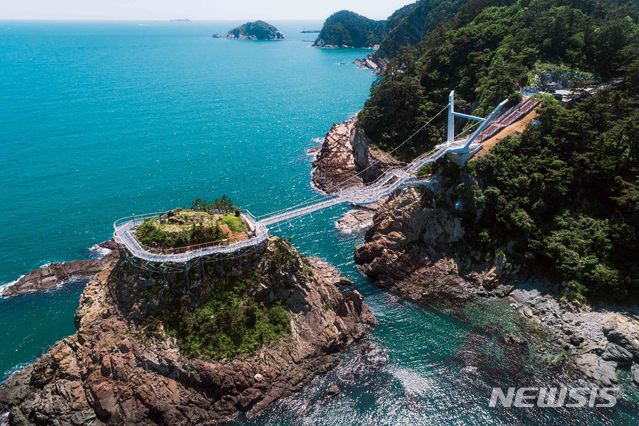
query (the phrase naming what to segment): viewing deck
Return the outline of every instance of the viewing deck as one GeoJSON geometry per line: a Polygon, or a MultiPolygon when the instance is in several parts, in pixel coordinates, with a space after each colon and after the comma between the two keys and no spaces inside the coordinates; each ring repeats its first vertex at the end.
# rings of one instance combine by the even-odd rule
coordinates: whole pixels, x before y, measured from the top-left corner
{"type": "Polygon", "coordinates": [[[246,210],[241,215],[248,227],[249,239],[228,244],[222,244],[218,242],[214,242],[171,249],[157,249],[143,246],[134,234],[135,230],[146,220],[157,217],[160,213],[136,215],[120,219],[114,223],[114,240],[125,247],[133,256],[144,261],[160,263],[187,263],[196,258],[220,254],[227,254],[260,244],[268,239],[268,230],[246,210]]]}

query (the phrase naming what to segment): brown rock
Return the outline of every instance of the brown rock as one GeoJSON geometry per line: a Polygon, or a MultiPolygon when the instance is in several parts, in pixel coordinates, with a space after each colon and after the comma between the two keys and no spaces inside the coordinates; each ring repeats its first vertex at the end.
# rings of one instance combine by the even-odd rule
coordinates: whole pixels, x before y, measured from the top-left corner
{"type": "MultiPolygon", "coordinates": [[[[85,288],[76,317],[77,334],[55,345],[32,365],[9,378],[0,389],[0,412],[9,412],[8,424],[41,423],[80,425],[95,421],[110,424],[208,424],[224,422],[240,411],[254,415],[277,399],[299,390],[316,375],[326,372],[338,362],[335,353],[363,338],[376,321],[360,295],[336,269],[319,259],[302,259],[292,247],[273,240],[252,259],[237,267],[226,269],[252,274],[250,267],[264,278],[264,285],[253,297],[264,302],[278,298],[291,312],[292,333],[250,355],[228,360],[211,361],[183,357],[173,338],[162,335],[143,335],[137,321],[127,316],[135,305],[139,313],[151,308],[140,308],[141,300],[136,294],[139,285],[146,285],[120,261],[112,260],[85,288]],[[288,261],[283,265],[278,259],[283,250],[288,250],[288,261]]],[[[204,280],[193,279],[190,297],[196,298],[200,288],[215,285],[215,278],[204,280]]],[[[183,288],[183,283],[168,283],[183,288]]]]}
{"type": "Polygon", "coordinates": [[[41,291],[45,291],[59,286],[77,279],[88,279],[103,269],[105,265],[119,255],[117,249],[113,241],[109,241],[99,245],[102,247],[112,251],[101,259],[95,260],[78,260],[61,263],[55,263],[44,266],[33,271],[17,280],[15,283],[3,289],[0,293],[0,297],[11,297],[41,291]]]}
{"type": "Polygon", "coordinates": [[[369,149],[369,140],[357,126],[357,118],[353,118],[342,123],[334,124],[327,134],[313,163],[312,180],[315,187],[327,193],[334,193],[346,187],[359,186],[374,180],[390,167],[395,167],[401,164],[390,156],[380,151],[369,149]]]}

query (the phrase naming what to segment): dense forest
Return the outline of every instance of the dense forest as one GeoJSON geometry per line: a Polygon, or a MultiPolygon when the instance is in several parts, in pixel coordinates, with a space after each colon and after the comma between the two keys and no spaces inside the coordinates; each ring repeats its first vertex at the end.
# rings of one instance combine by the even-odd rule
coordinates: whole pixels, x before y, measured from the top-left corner
{"type": "Polygon", "coordinates": [[[521,137],[505,139],[488,155],[469,163],[470,171],[479,183],[463,189],[465,210],[465,227],[469,233],[472,245],[494,254],[500,250],[521,263],[528,263],[566,284],[569,297],[582,301],[588,296],[624,301],[639,300],[639,141],[639,60],[627,69],[634,75],[620,86],[597,94],[567,107],[563,107],[553,100],[544,101],[539,117],[539,125],[530,127],[521,137]]]}
{"type": "Polygon", "coordinates": [[[381,45],[375,56],[379,58],[390,58],[397,54],[403,46],[415,46],[433,29],[443,22],[447,21],[452,18],[467,0],[421,0],[415,3],[405,6],[396,11],[387,20],[372,20],[353,12],[344,10],[331,15],[325,22],[314,46],[328,46],[366,48],[381,45]]]}
{"type": "Polygon", "coordinates": [[[379,58],[389,58],[393,57],[399,53],[402,47],[416,45],[432,30],[436,28],[443,22],[449,21],[468,0],[421,0],[413,4],[403,7],[394,13],[388,20],[387,28],[388,34],[381,43],[380,48],[375,55],[379,58]]]}
{"type": "Polygon", "coordinates": [[[241,39],[241,38],[259,40],[280,40],[284,39],[284,35],[274,26],[264,21],[255,21],[246,23],[229,31],[227,37],[241,39]]]}
{"type": "MultiPolygon", "coordinates": [[[[516,98],[518,90],[527,84],[536,70],[542,69],[549,64],[561,64],[569,68],[593,73],[605,80],[622,74],[622,66],[629,60],[626,49],[636,42],[638,9],[632,1],[578,0],[522,0],[515,2],[503,0],[470,0],[455,17],[429,32],[425,38],[417,44],[401,49],[392,59],[383,76],[373,89],[369,100],[360,114],[360,122],[367,135],[382,148],[391,148],[405,138],[446,104],[449,91],[455,88],[460,109],[483,115],[504,98],[516,98]]],[[[441,137],[441,129],[423,134],[400,154],[407,159],[429,148],[441,137]]]]}
{"type": "MultiPolygon", "coordinates": [[[[561,104],[550,97],[543,100],[537,125],[528,128],[521,137],[505,139],[487,156],[470,162],[467,168],[477,183],[460,185],[458,193],[462,200],[464,221],[471,244],[494,256],[503,251],[511,260],[532,265],[565,284],[569,297],[580,301],[587,297],[632,301],[639,300],[639,154],[639,15],[638,2],[614,0],[468,0],[455,16],[425,34],[421,40],[395,43],[396,49],[360,115],[360,124],[373,143],[388,150],[396,146],[445,105],[450,89],[456,89],[458,109],[480,115],[485,114],[503,99],[518,100],[521,89],[529,85],[539,73],[551,69],[591,76],[593,81],[605,82],[614,80],[614,84],[567,104],[561,104]]],[[[445,124],[443,116],[438,125],[429,128],[396,154],[403,159],[409,159],[441,142],[445,124]]]]}
{"type": "Polygon", "coordinates": [[[343,10],[332,15],[326,20],[320,33],[314,45],[321,47],[329,46],[342,47],[367,48],[380,44],[387,32],[387,21],[383,20],[380,21],[372,20],[356,13],[350,11],[343,10]]]}

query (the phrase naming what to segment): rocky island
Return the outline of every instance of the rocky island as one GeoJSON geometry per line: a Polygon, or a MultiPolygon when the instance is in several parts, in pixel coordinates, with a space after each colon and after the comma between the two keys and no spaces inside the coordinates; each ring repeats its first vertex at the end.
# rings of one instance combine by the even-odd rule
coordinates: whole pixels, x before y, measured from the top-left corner
{"type": "Polygon", "coordinates": [[[371,182],[381,175],[387,169],[401,165],[399,161],[382,151],[370,146],[370,141],[362,130],[357,126],[357,117],[334,124],[325,137],[314,159],[312,173],[312,182],[314,187],[328,194],[332,194],[345,187],[362,185],[367,182],[371,182]]]}
{"type": "Polygon", "coordinates": [[[71,282],[76,281],[88,280],[103,269],[117,254],[117,246],[112,240],[101,243],[97,246],[104,254],[94,259],[74,260],[66,262],[48,264],[34,270],[18,279],[14,282],[0,289],[0,297],[11,297],[18,296],[30,293],[52,290],[71,282]]]}
{"type": "Polygon", "coordinates": [[[227,38],[231,39],[250,40],[257,40],[268,41],[285,40],[285,35],[274,26],[264,21],[258,20],[258,21],[246,23],[229,31],[227,34],[227,38]]]}
{"type": "MultiPolygon", "coordinates": [[[[152,423],[177,424],[220,423],[241,412],[256,414],[275,400],[298,390],[316,375],[325,372],[338,362],[337,353],[364,337],[376,322],[362,297],[336,269],[319,259],[302,257],[287,241],[272,238],[259,246],[233,256],[203,259],[197,266],[182,271],[149,269],[131,262],[116,251],[103,263],[103,269],[94,276],[83,292],[75,318],[77,333],[55,345],[31,365],[10,377],[0,388],[0,410],[10,424],[41,423],[82,424],[97,422],[109,424],[152,423]]],[[[206,223],[221,228],[227,217],[206,218],[206,223]]],[[[147,222],[151,227],[170,218],[186,218],[167,214],[147,222]]],[[[165,236],[156,229],[156,234],[166,245],[165,236]]]]}

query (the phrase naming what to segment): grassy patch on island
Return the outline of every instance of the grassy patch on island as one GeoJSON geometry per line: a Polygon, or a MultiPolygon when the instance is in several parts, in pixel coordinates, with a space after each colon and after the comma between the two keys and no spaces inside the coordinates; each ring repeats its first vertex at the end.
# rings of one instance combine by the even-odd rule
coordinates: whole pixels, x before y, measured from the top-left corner
{"type": "Polygon", "coordinates": [[[199,358],[209,360],[217,360],[255,353],[259,349],[291,333],[290,312],[279,302],[269,305],[259,302],[247,293],[247,289],[253,287],[257,282],[230,279],[202,296],[195,307],[187,304],[179,297],[160,290],[143,294],[141,298],[149,302],[153,299],[160,304],[161,309],[145,320],[145,332],[158,332],[162,327],[169,336],[175,337],[182,354],[189,358],[199,358]]]}
{"type": "Polygon", "coordinates": [[[191,208],[187,209],[176,209],[147,220],[138,227],[135,232],[137,239],[145,246],[164,249],[177,248],[213,242],[228,243],[244,240],[248,238],[246,225],[238,208],[233,206],[230,200],[225,196],[211,204],[199,199],[195,200],[191,208]]]}
{"type": "Polygon", "coordinates": [[[226,358],[255,352],[261,347],[275,341],[280,337],[290,334],[290,319],[288,311],[279,303],[269,306],[256,302],[253,298],[232,292],[223,293],[215,292],[202,298],[197,308],[183,316],[177,325],[176,334],[181,351],[188,357],[200,356],[206,359],[215,359],[226,358]]]}

